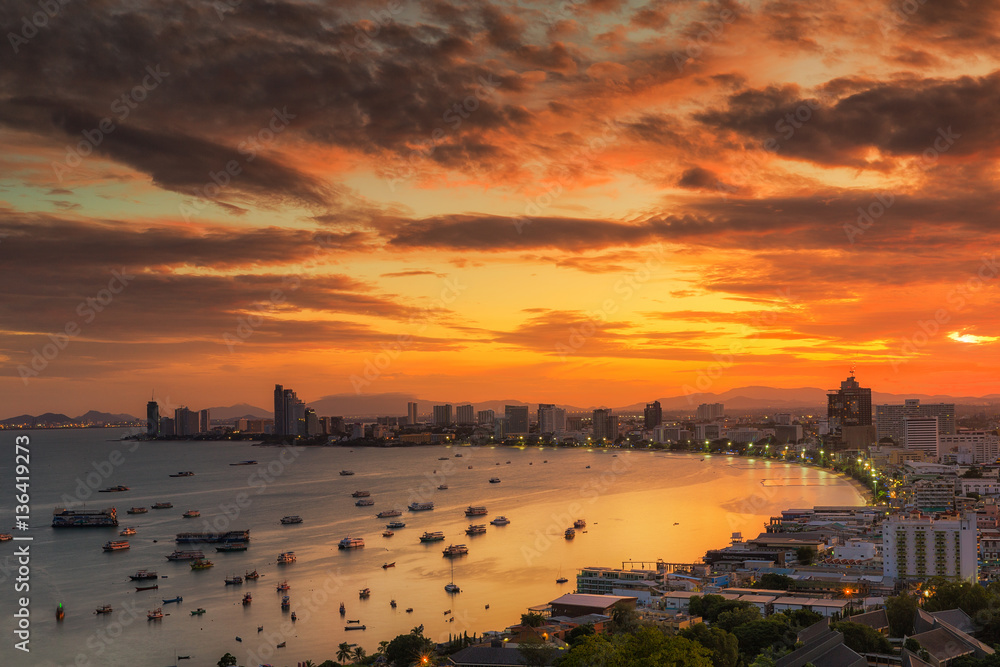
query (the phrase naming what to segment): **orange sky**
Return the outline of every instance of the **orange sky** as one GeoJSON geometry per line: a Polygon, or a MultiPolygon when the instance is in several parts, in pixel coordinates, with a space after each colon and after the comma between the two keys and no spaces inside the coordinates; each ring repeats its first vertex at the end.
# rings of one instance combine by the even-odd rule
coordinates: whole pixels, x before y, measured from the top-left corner
{"type": "Polygon", "coordinates": [[[241,3],[221,14],[211,4],[162,1],[66,6],[29,40],[17,28],[32,3],[4,3],[0,21],[18,36],[0,60],[0,259],[6,283],[0,305],[1,417],[49,410],[76,414],[90,408],[139,414],[150,392],[196,408],[244,401],[266,407],[275,381],[294,387],[307,402],[328,394],[403,392],[434,400],[516,399],[589,405],[621,405],[698,390],[717,392],[747,385],[835,387],[852,363],[875,391],[976,396],[999,392],[996,239],[1000,7],[991,2],[927,2],[908,15],[893,2],[481,2],[352,3],[350,9],[309,2],[241,3]]]}

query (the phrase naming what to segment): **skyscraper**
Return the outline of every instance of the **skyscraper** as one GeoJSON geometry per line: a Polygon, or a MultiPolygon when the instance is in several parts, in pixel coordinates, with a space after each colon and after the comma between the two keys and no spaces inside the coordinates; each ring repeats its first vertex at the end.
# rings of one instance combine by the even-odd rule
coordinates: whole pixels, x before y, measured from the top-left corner
{"type": "Polygon", "coordinates": [[[696,410],[696,419],[708,421],[718,419],[723,417],[725,412],[723,403],[713,403],[711,404],[700,404],[696,410]]]}
{"type": "Polygon", "coordinates": [[[282,385],[276,383],[273,397],[274,407],[274,435],[285,435],[285,426],[286,422],[284,406],[284,393],[282,385]]]}
{"type": "Polygon", "coordinates": [[[658,426],[662,423],[662,410],[659,401],[655,401],[647,404],[644,410],[644,425],[645,429],[652,429],[658,426]]]}
{"type": "Polygon", "coordinates": [[[481,425],[493,425],[495,418],[495,414],[494,410],[482,410],[477,412],[477,423],[481,425]]]}
{"type": "Polygon", "coordinates": [[[199,433],[207,433],[212,430],[210,413],[210,409],[204,409],[199,412],[199,433]]]}
{"type": "Polygon", "coordinates": [[[175,435],[179,436],[196,435],[199,431],[199,416],[197,412],[192,411],[186,407],[183,406],[175,409],[174,422],[175,435]]]}
{"type": "Polygon", "coordinates": [[[875,411],[877,434],[878,439],[889,437],[901,445],[904,441],[904,422],[907,417],[937,417],[939,435],[952,435],[956,434],[955,423],[955,405],[942,403],[934,404],[921,404],[919,399],[905,399],[904,405],[888,404],[875,406],[875,411]]]}
{"type": "Polygon", "coordinates": [[[508,426],[507,435],[523,435],[529,433],[529,411],[528,406],[519,406],[505,405],[505,416],[508,422],[508,426]]]}
{"type": "Polygon", "coordinates": [[[418,404],[415,402],[407,402],[407,425],[415,425],[418,423],[417,418],[418,404]]]}
{"type": "Polygon", "coordinates": [[[146,418],[147,424],[147,435],[151,437],[156,437],[160,435],[160,416],[157,402],[154,400],[150,400],[147,404],[146,418]]]}
{"type": "Polygon", "coordinates": [[[474,406],[470,404],[462,405],[456,407],[456,422],[460,425],[471,425],[475,423],[475,417],[474,406]]]}
{"type": "Polygon", "coordinates": [[[290,389],[286,389],[276,383],[274,393],[274,435],[306,435],[307,431],[305,417],[305,407],[304,402],[298,399],[294,391],[290,389]]]}
{"type": "Polygon", "coordinates": [[[850,376],[842,382],[839,390],[829,390],[828,395],[828,419],[831,432],[838,433],[846,426],[872,426],[872,416],[871,389],[861,387],[856,380],[852,371],[850,376]]]}
{"type": "Polygon", "coordinates": [[[598,409],[593,411],[592,424],[593,433],[592,437],[595,442],[607,441],[612,442],[618,438],[618,422],[617,418],[610,409],[598,409]]]}
{"type": "Polygon", "coordinates": [[[539,434],[555,434],[564,432],[566,429],[566,414],[564,409],[559,408],[552,404],[540,404],[538,411],[539,434]]]}
{"type": "Polygon", "coordinates": [[[450,426],[453,422],[452,414],[453,408],[451,404],[441,405],[433,406],[433,421],[436,426],[450,426]]]}
{"type": "Polygon", "coordinates": [[[913,416],[904,418],[904,447],[908,450],[923,451],[928,458],[935,459],[939,456],[938,423],[937,417],[926,417],[913,416]]]}

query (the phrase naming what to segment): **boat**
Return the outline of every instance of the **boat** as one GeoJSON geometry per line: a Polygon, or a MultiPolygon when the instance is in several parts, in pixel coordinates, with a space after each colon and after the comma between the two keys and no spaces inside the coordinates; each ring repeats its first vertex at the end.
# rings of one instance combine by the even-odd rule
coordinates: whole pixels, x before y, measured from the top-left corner
{"type": "Polygon", "coordinates": [[[122,492],[130,490],[130,487],[120,485],[112,487],[108,487],[104,489],[100,489],[99,492],[103,493],[118,492],[122,492]]]}
{"type": "Polygon", "coordinates": [[[561,584],[569,582],[568,578],[564,577],[560,576],[562,577],[557,578],[556,583],[561,584]]]}
{"type": "Polygon", "coordinates": [[[391,599],[390,602],[390,604],[391,608],[395,609],[397,606],[395,599],[391,599]]]}
{"type": "Polygon", "coordinates": [[[206,609],[200,607],[195,610],[193,610],[189,613],[193,616],[194,615],[202,615],[206,613],[206,609]]]}
{"type": "Polygon", "coordinates": [[[151,585],[153,586],[139,587],[134,588],[137,592],[149,590],[156,590],[158,589],[158,585],[151,585]]]}
{"type": "Polygon", "coordinates": [[[411,511],[425,511],[434,509],[434,502],[414,502],[408,505],[408,509],[411,511]]]}
{"type": "Polygon", "coordinates": [[[283,648],[286,646],[286,642],[282,642],[278,644],[277,643],[276,648],[283,648]]]}
{"type": "Polygon", "coordinates": [[[375,504],[375,500],[368,498],[364,498],[356,501],[355,505],[359,507],[371,506],[375,504]]]}
{"type": "Polygon", "coordinates": [[[564,537],[568,540],[573,539],[575,538],[576,532],[574,528],[567,528],[564,533],[564,537]]]}
{"type": "Polygon", "coordinates": [[[359,490],[352,493],[352,497],[357,498],[363,498],[368,497],[372,494],[368,491],[359,490]]]}
{"type": "Polygon", "coordinates": [[[295,612],[292,612],[290,618],[293,622],[297,620],[297,616],[295,612]]]}
{"type": "Polygon", "coordinates": [[[185,512],[182,516],[185,518],[195,518],[200,517],[200,511],[196,510],[190,510],[185,512]]]}
{"type": "Polygon", "coordinates": [[[456,453],[455,456],[456,458],[460,458],[464,456],[460,453],[456,453]]]}
{"type": "Polygon", "coordinates": [[[103,549],[105,551],[113,551],[128,550],[130,546],[129,542],[125,540],[120,540],[116,541],[109,541],[104,544],[103,549]]]}
{"type": "Polygon", "coordinates": [[[395,562],[387,563],[389,562],[382,564],[382,568],[385,569],[395,567],[395,562]]]}
{"type": "Polygon", "coordinates": [[[359,593],[359,598],[362,599],[366,599],[370,597],[370,592],[371,594],[370,588],[365,588],[360,590],[359,593]]]}
{"type": "Polygon", "coordinates": [[[507,460],[509,461],[506,461],[506,464],[511,464],[511,461],[507,460]]]}
{"type": "Polygon", "coordinates": [[[217,552],[229,552],[246,551],[248,547],[247,543],[239,542],[229,542],[217,547],[216,548],[217,552]]]}
{"type": "Polygon", "coordinates": [[[211,561],[204,559],[198,559],[191,562],[190,567],[194,570],[198,570],[207,569],[212,567],[215,565],[211,561]]]}
{"type": "Polygon", "coordinates": [[[397,509],[391,509],[389,510],[384,510],[376,514],[376,518],[388,518],[397,517],[402,515],[402,511],[397,509]]]}
{"type": "Polygon", "coordinates": [[[437,487],[439,491],[440,490],[446,490],[449,488],[447,484],[442,484],[437,487]]]}
{"type": "Polygon", "coordinates": [[[406,608],[405,611],[407,613],[411,613],[413,612],[413,608],[406,608]]]}
{"type": "Polygon", "coordinates": [[[478,525],[472,524],[466,529],[465,533],[468,535],[474,535],[485,534],[487,531],[485,524],[480,524],[478,525]]]}
{"type": "Polygon", "coordinates": [[[587,469],[590,469],[591,467],[592,466],[588,465],[584,467],[587,469]]]}
{"type": "Polygon", "coordinates": [[[134,535],[136,534],[136,530],[132,527],[126,527],[120,532],[120,536],[127,536],[134,535]]]}
{"type": "Polygon", "coordinates": [[[463,545],[450,545],[445,549],[443,551],[443,555],[446,557],[454,557],[468,554],[469,550],[466,545],[462,544],[463,545]]]}
{"type": "Polygon", "coordinates": [[[176,596],[176,597],[169,599],[164,599],[162,600],[164,604],[173,603],[179,603],[183,601],[183,600],[182,596],[176,596]]]}
{"type": "Polygon", "coordinates": [[[349,624],[360,624],[361,621],[359,620],[347,620],[346,622],[349,624]]]}
{"type": "Polygon", "coordinates": [[[204,558],[204,552],[197,550],[176,550],[166,557],[167,559],[172,561],[189,560],[196,560],[204,558]]]}
{"type": "Polygon", "coordinates": [[[466,516],[474,516],[485,515],[489,512],[485,506],[470,506],[466,508],[465,513],[466,516]]]}
{"type": "Polygon", "coordinates": [[[390,530],[386,530],[382,532],[382,536],[388,538],[388,537],[392,537],[394,534],[394,532],[390,530]]]}
{"type": "Polygon", "coordinates": [[[451,572],[452,576],[450,582],[444,586],[445,591],[451,593],[457,593],[461,592],[460,587],[454,583],[454,561],[452,561],[451,566],[451,572]]]}
{"type": "MultiPolygon", "coordinates": [[[[586,528],[587,526],[587,522],[582,519],[577,519],[577,520],[573,522],[573,527],[576,528],[586,528]]],[[[673,524],[676,525],[678,524],[673,524]]]]}
{"type": "Polygon", "coordinates": [[[59,603],[57,606],[56,617],[58,621],[63,621],[65,614],[65,610],[63,604],[59,603]]]}
{"type": "Polygon", "coordinates": [[[403,528],[407,525],[403,522],[396,521],[387,523],[385,528],[392,529],[396,529],[403,528]]]}
{"type": "Polygon", "coordinates": [[[152,509],[166,509],[173,508],[172,502],[157,502],[152,505],[152,509]]]}
{"type": "Polygon", "coordinates": [[[13,539],[13,535],[12,534],[0,533],[0,542],[2,542],[9,541],[13,539]]]}
{"type": "Polygon", "coordinates": [[[252,603],[252,595],[249,591],[243,596],[242,601],[242,605],[247,605],[252,603]]]}
{"type": "Polygon", "coordinates": [[[242,577],[238,575],[233,575],[230,577],[225,579],[225,585],[242,585],[243,581],[242,577]]]}
{"type": "Polygon", "coordinates": [[[195,473],[192,471],[183,471],[175,474],[170,474],[169,477],[185,477],[194,476],[195,473]]]}
{"type": "Polygon", "coordinates": [[[108,614],[112,613],[113,609],[111,605],[106,605],[99,607],[95,610],[95,614],[108,614]]]}
{"type": "Polygon", "coordinates": [[[339,474],[342,476],[350,476],[355,474],[353,471],[349,470],[341,470],[339,474]]]}
{"type": "Polygon", "coordinates": [[[290,597],[287,595],[282,596],[281,607],[284,611],[285,610],[290,608],[290,597]]]}
{"type": "Polygon", "coordinates": [[[443,533],[444,532],[437,531],[433,532],[426,532],[419,538],[421,542],[428,542],[443,541],[445,537],[443,533]]]}
{"type": "Polygon", "coordinates": [[[276,590],[280,592],[282,591],[286,591],[290,589],[290,587],[287,581],[287,579],[280,584],[276,587],[276,590]]]}
{"type": "Polygon", "coordinates": [[[450,457],[440,457],[436,460],[443,461],[451,460],[448,458],[450,457]]]}
{"type": "Polygon", "coordinates": [[[52,527],[60,528],[65,527],[103,527],[118,526],[117,513],[114,507],[98,510],[72,510],[56,507],[53,512],[52,527]]]}
{"type": "Polygon", "coordinates": [[[158,620],[163,618],[162,608],[157,608],[152,610],[147,613],[147,620],[158,620]]]}
{"type": "Polygon", "coordinates": [[[341,616],[345,615],[346,611],[345,604],[341,601],[339,610],[341,616]]]}
{"type": "Polygon", "coordinates": [[[472,470],[470,469],[473,469],[473,467],[474,466],[470,465],[469,464],[468,469],[472,470]]]}
{"type": "Polygon", "coordinates": [[[256,465],[259,463],[255,460],[244,460],[244,461],[228,464],[231,466],[237,466],[256,465]]]}
{"type": "Polygon", "coordinates": [[[672,525],[679,525],[679,522],[676,522],[672,525]]]}
{"type": "Polygon", "coordinates": [[[148,512],[148,508],[144,507],[133,507],[126,511],[129,514],[143,514],[148,512]]]}
{"type": "Polygon", "coordinates": [[[298,524],[303,522],[303,520],[300,516],[296,515],[290,515],[284,517],[280,519],[280,523],[285,525],[294,524],[298,524]]]}
{"type": "Polygon", "coordinates": [[[496,477],[492,477],[489,479],[489,483],[499,483],[501,482],[500,478],[496,477]]]}
{"type": "Polygon", "coordinates": [[[350,626],[345,626],[345,630],[349,630],[347,631],[354,630],[366,630],[366,626],[364,625],[352,625],[350,626]]]}
{"type": "Polygon", "coordinates": [[[261,625],[257,628],[258,633],[263,631],[263,626],[261,625]]]}
{"type": "Polygon", "coordinates": [[[277,560],[277,564],[288,564],[293,563],[297,560],[294,552],[282,552],[279,556],[277,560]]]}
{"type": "Polygon", "coordinates": [[[348,537],[342,539],[338,544],[338,549],[348,549],[363,548],[365,545],[363,538],[348,537]]]}
{"type": "Polygon", "coordinates": [[[178,543],[204,542],[208,543],[221,542],[250,542],[250,530],[235,530],[226,532],[203,532],[199,533],[191,532],[186,532],[177,534],[175,540],[178,543]]]}
{"type": "Polygon", "coordinates": [[[129,576],[131,580],[138,580],[157,579],[158,575],[156,571],[150,571],[143,569],[138,571],[134,574],[129,576]]]}
{"type": "Polygon", "coordinates": [[[255,569],[251,572],[245,573],[244,578],[246,580],[257,580],[260,576],[255,569]]]}
{"type": "Polygon", "coordinates": [[[495,526],[508,525],[511,521],[505,517],[501,515],[502,516],[498,516],[493,520],[490,523],[495,526]]]}

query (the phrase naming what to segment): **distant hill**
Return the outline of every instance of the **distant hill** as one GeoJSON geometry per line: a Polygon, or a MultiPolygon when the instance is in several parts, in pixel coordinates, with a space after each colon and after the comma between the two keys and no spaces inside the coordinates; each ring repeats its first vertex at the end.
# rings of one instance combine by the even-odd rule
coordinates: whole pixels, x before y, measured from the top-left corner
{"type": "Polygon", "coordinates": [[[91,410],[83,415],[73,418],[61,413],[46,413],[35,416],[25,414],[6,419],[0,420],[0,424],[11,426],[21,425],[56,426],[70,424],[91,423],[89,424],[106,423],[139,422],[138,418],[128,414],[117,414],[101,412],[91,410]]]}
{"type": "Polygon", "coordinates": [[[226,407],[213,407],[209,408],[212,420],[227,420],[243,418],[251,418],[255,419],[270,418],[274,417],[272,411],[267,410],[245,403],[240,403],[226,407]]]}

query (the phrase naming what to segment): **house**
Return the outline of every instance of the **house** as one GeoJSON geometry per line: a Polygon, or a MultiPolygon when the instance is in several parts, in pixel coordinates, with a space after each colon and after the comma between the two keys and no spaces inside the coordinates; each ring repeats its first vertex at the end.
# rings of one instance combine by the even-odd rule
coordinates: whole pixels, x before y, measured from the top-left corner
{"type": "Polygon", "coordinates": [[[808,664],[818,667],[868,667],[868,661],[844,644],[842,633],[829,629],[829,618],[825,618],[797,633],[797,640],[803,644],[800,648],[776,660],[776,667],[804,667],[808,664]]]}
{"type": "Polygon", "coordinates": [[[566,594],[549,603],[552,616],[561,616],[576,617],[591,614],[598,614],[611,616],[613,608],[635,609],[638,600],[636,597],[608,595],[576,594],[566,594]]]}

